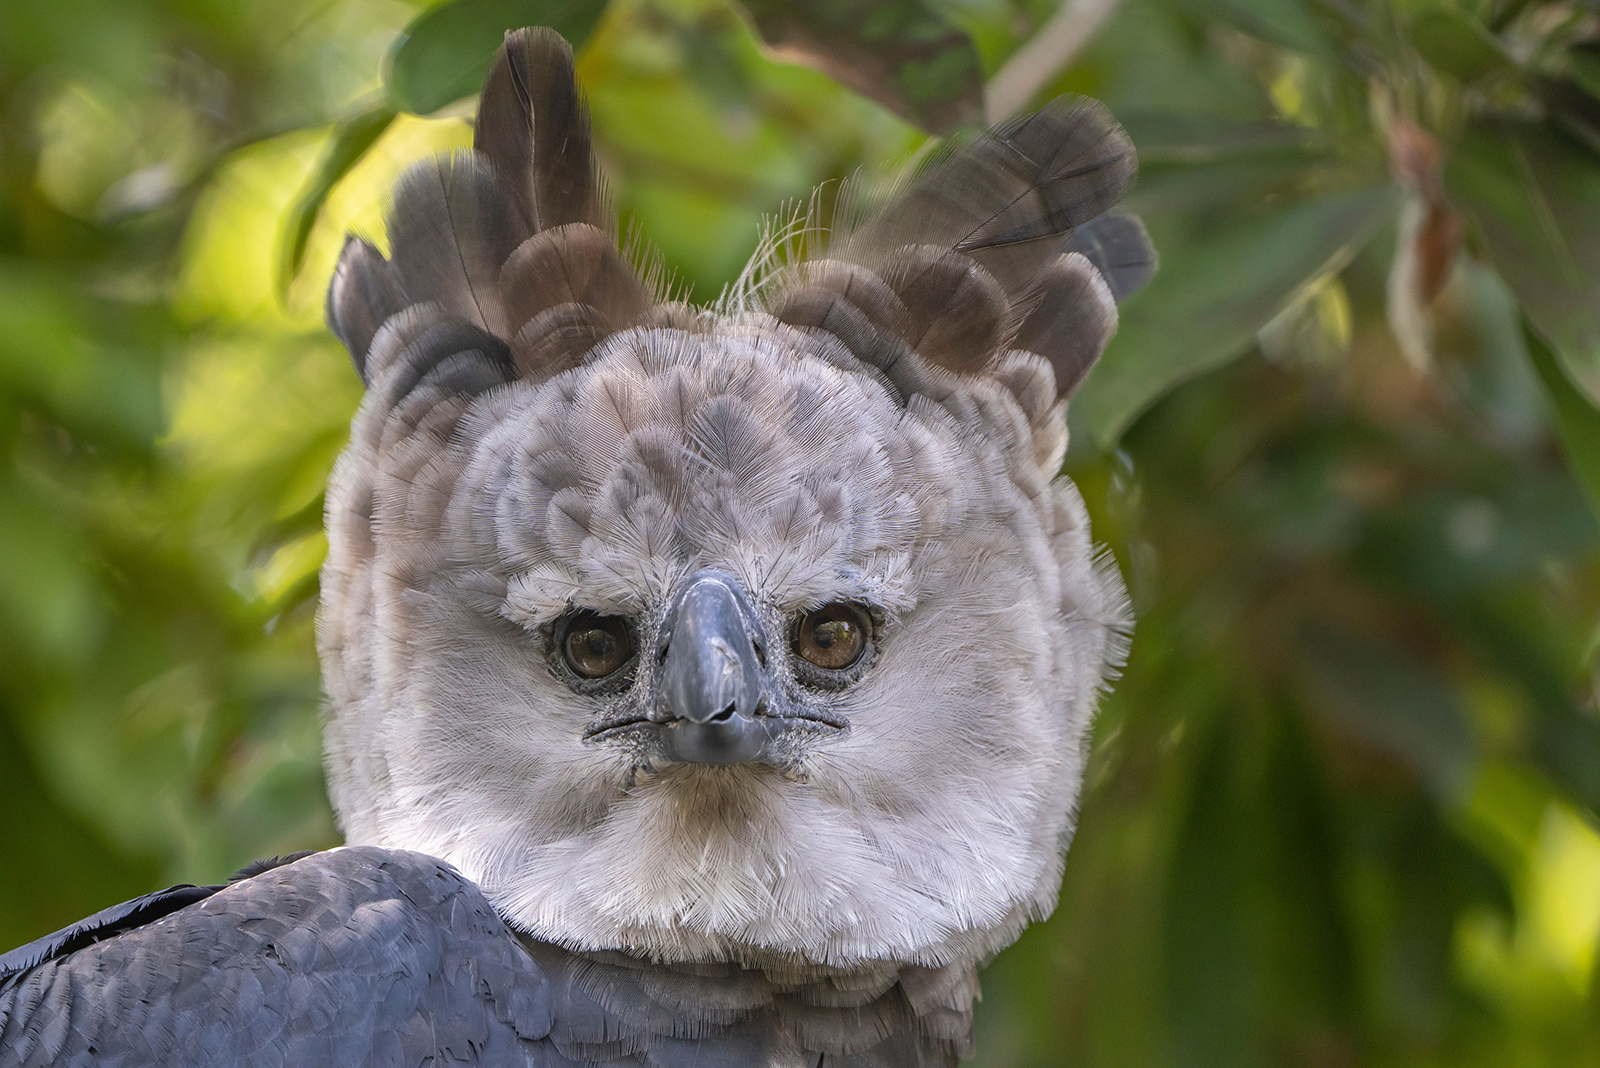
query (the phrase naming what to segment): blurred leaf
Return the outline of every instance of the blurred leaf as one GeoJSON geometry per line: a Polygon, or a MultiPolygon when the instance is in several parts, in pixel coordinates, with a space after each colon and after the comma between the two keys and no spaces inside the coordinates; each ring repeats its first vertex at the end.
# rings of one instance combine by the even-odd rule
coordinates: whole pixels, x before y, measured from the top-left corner
{"type": "Polygon", "coordinates": [[[1481,232],[1495,266],[1520,301],[1535,326],[1549,340],[1575,383],[1592,401],[1600,402],[1600,209],[1600,159],[1553,131],[1533,124],[1478,122],[1468,129],[1445,171],[1448,190],[1481,232]]]}
{"type": "Polygon", "coordinates": [[[1410,42],[1435,70],[1448,74],[1464,82],[1470,82],[1491,73],[1515,69],[1515,64],[1494,36],[1475,18],[1463,11],[1448,7],[1437,7],[1421,12],[1407,23],[1406,34],[1410,42]]]}
{"type": "Polygon", "coordinates": [[[395,109],[381,104],[340,123],[314,175],[286,219],[278,279],[279,295],[285,294],[302,267],[309,238],[322,208],[334,186],[356,165],[367,151],[390,126],[396,116],[395,109]]]}
{"type": "Polygon", "coordinates": [[[1251,219],[1201,233],[1188,233],[1159,217],[1146,217],[1162,263],[1154,281],[1123,304],[1119,332],[1068,408],[1074,427],[1100,449],[1113,446],[1125,427],[1150,403],[1177,384],[1236,357],[1248,348],[1257,334],[1303,287],[1346,259],[1389,214],[1395,197],[1389,186],[1314,198],[1264,218],[1251,219]]]}
{"type": "Polygon", "coordinates": [[[0,397],[9,394],[46,419],[71,428],[72,432],[101,447],[114,445],[143,450],[160,426],[159,373],[151,357],[136,347],[129,321],[73,289],[71,279],[37,269],[29,273],[20,262],[0,262],[0,361],[0,397]]]}
{"type": "Polygon", "coordinates": [[[1117,116],[1135,143],[1141,167],[1168,163],[1194,166],[1248,154],[1304,148],[1312,134],[1304,126],[1275,121],[1236,122],[1211,117],[1134,111],[1122,113],[1117,116]]]}
{"type": "Polygon", "coordinates": [[[605,0],[454,0],[425,11],[409,24],[391,52],[387,73],[388,93],[397,109],[426,115],[479,91],[494,54],[509,31],[529,26],[548,26],[562,34],[577,51],[585,43],[605,10],[605,0]]]}
{"type": "Polygon", "coordinates": [[[1551,563],[1593,549],[1600,534],[1582,491],[1561,471],[1501,479],[1498,484],[1427,491],[1408,496],[1390,507],[1374,510],[1362,556],[1377,571],[1388,575],[1408,589],[1447,598],[1490,587],[1501,586],[1551,563]]]}
{"type": "Polygon", "coordinates": [[[1600,413],[1588,397],[1577,389],[1555,355],[1533,329],[1524,331],[1528,355],[1543,385],[1556,417],[1556,424],[1570,467],[1584,489],[1592,508],[1600,516],[1600,413]]]}
{"type": "Polygon", "coordinates": [[[11,860],[0,874],[0,944],[9,947],[30,941],[43,931],[65,926],[113,902],[144,893],[161,878],[158,865],[148,856],[134,857],[115,851],[91,823],[64,809],[29,761],[10,714],[0,714],[0,807],[7,815],[0,823],[0,846],[11,860]]]}
{"type": "Polygon", "coordinates": [[[798,0],[744,0],[744,6],[778,58],[808,64],[932,132],[943,134],[963,126],[981,125],[983,80],[978,53],[971,39],[949,22],[935,5],[919,0],[878,0],[872,3],[846,2],[805,3],[798,0]]]}
{"type": "Polygon", "coordinates": [[[1581,142],[1596,156],[1600,156],[1600,100],[1588,89],[1573,78],[1534,77],[1528,80],[1552,122],[1565,133],[1581,142]]]}
{"type": "Polygon", "coordinates": [[[1338,727],[1353,732],[1403,762],[1426,782],[1441,800],[1452,805],[1466,799],[1471,780],[1475,748],[1463,713],[1443,677],[1395,651],[1393,645],[1316,626],[1301,634],[1300,655],[1311,679],[1310,689],[1338,727]]]}
{"type": "Polygon", "coordinates": [[[1328,37],[1306,4],[1298,0],[1212,0],[1202,3],[1197,0],[1183,0],[1197,14],[1212,18],[1219,18],[1252,36],[1302,52],[1321,55],[1330,53],[1328,37]]]}
{"type": "Polygon", "coordinates": [[[1568,51],[1569,70],[1573,78],[1593,97],[1600,98],[1600,42],[1586,42],[1571,46],[1568,51]]]}
{"type": "Polygon", "coordinates": [[[315,171],[327,140],[325,131],[300,130],[253,144],[229,155],[194,205],[187,222],[173,303],[178,314],[190,321],[216,320],[253,323],[256,328],[282,328],[295,320],[280,298],[278,280],[281,260],[280,243],[288,238],[282,222],[293,206],[297,192],[306,187],[315,171]]]}

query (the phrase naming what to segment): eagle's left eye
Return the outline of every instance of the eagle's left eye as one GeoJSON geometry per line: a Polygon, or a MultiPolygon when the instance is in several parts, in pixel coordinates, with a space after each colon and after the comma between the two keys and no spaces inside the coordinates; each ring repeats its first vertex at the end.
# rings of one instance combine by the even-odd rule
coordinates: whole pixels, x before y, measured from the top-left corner
{"type": "Polygon", "coordinates": [[[632,658],[635,644],[631,627],[625,617],[609,616],[590,611],[576,613],[567,626],[561,644],[561,651],[568,668],[584,679],[600,679],[615,673],[632,658]]]}
{"type": "Polygon", "coordinates": [[[866,648],[869,624],[861,611],[851,604],[836,602],[805,613],[799,618],[793,637],[793,649],[806,661],[824,670],[839,671],[852,667],[862,656],[866,648]]]}

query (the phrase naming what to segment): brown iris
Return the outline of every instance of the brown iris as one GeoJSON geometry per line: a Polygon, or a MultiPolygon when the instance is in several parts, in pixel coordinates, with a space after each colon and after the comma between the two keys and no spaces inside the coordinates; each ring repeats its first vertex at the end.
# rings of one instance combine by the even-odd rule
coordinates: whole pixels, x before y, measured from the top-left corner
{"type": "Polygon", "coordinates": [[[800,617],[793,640],[793,649],[804,659],[817,667],[835,671],[849,668],[861,658],[867,643],[867,625],[862,613],[854,606],[844,603],[833,603],[807,612],[800,617]]]}
{"type": "Polygon", "coordinates": [[[566,664],[579,676],[589,679],[603,678],[614,673],[629,661],[634,651],[634,639],[627,620],[618,616],[608,616],[585,610],[575,615],[566,629],[561,648],[566,664]]]}

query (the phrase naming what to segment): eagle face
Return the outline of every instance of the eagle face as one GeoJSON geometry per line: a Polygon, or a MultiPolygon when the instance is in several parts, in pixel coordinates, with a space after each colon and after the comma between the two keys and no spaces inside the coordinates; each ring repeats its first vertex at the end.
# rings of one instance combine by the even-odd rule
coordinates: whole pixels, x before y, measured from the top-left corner
{"type": "Polygon", "coordinates": [[[1116,570],[1095,552],[1078,492],[1056,472],[1065,448],[1064,399],[1110,337],[1117,287],[1150,263],[1136,219],[1101,215],[1131,178],[1131,148],[1103,110],[1075,101],[964,147],[832,241],[828,258],[779,266],[712,311],[663,302],[619,255],[603,220],[565,43],[550,33],[510,37],[484,92],[474,154],[422,165],[402,182],[390,221],[390,257],[352,240],[330,294],[329,315],[370,387],[331,486],[319,637],[329,694],[330,789],[349,842],[422,850],[456,865],[523,931],[577,950],[620,950],[670,962],[735,961],[754,966],[966,965],[999,949],[1052,907],[1071,830],[1093,705],[1122,652],[1126,602],[1116,570]]]}

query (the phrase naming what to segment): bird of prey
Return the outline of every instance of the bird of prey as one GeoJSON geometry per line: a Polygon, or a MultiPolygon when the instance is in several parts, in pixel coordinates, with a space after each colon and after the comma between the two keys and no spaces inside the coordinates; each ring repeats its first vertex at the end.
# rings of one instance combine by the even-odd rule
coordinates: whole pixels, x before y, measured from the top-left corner
{"type": "Polygon", "coordinates": [[[388,252],[350,238],[328,293],[328,317],[368,388],[330,485],[318,639],[328,697],[326,743],[330,791],[348,846],[252,867],[227,886],[177,888],[115,908],[0,959],[0,1064],[854,1066],[948,1065],[970,1050],[977,968],[1055,905],[1095,706],[1122,655],[1128,623],[1121,578],[1092,541],[1083,500],[1064,476],[1065,404],[1116,329],[1116,298],[1146,280],[1155,260],[1138,218],[1111,212],[1136,173],[1132,143],[1097,102],[1064,97],[1023,119],[953,143],[897,188],[839,205],[826,239],[768,243],[739,284],[710,309],[672,300],[620,250],[597,178],[569,46],[550,30],[509,34],[481,93],[473,150],[416,165],[400,180],[388,219],[388,252]]]}

